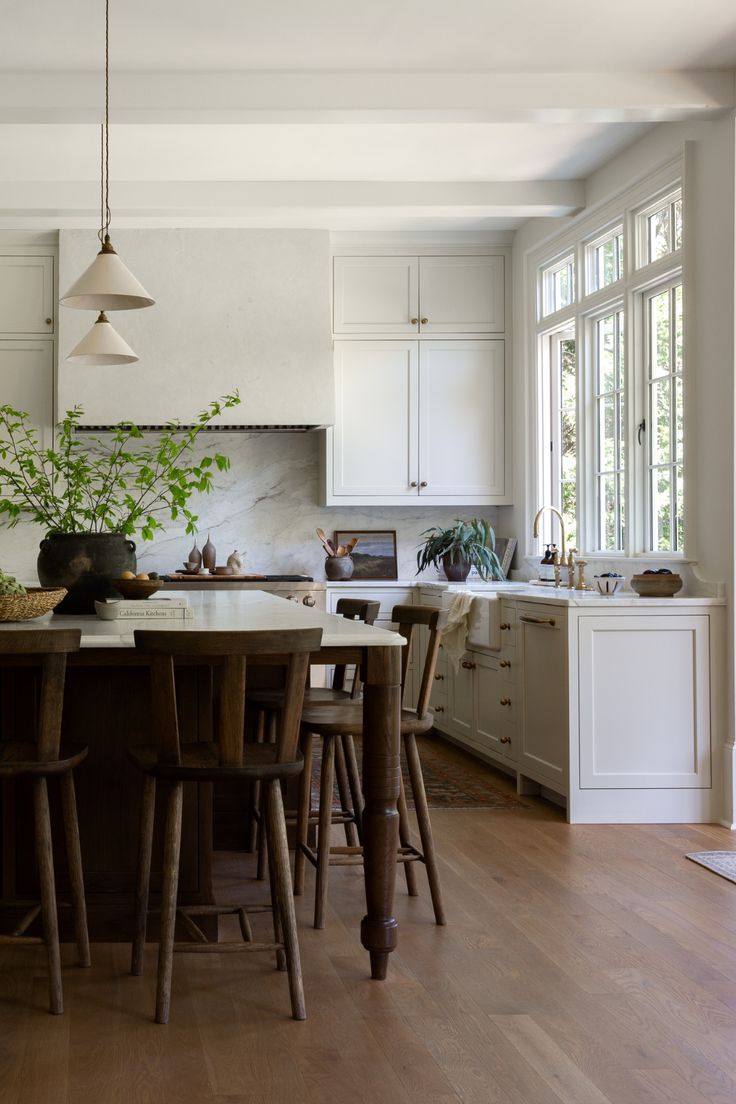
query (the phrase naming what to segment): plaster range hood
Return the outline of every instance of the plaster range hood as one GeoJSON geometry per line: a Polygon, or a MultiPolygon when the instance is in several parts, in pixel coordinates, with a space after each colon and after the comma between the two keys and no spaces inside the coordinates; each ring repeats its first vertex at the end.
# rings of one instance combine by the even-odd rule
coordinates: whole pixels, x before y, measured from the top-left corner
{"type": "MultiPolygon", "coordinates": [[[[328,231],[304,230],[151,230],[116,230],[116,241],[157,302],[148,311],[120,313],[113,322],[141,356],[137,364],[119,367],[84,367],[66,362],[66,357],[90,324],[85,312],[60,309],[57,408],[59,415],[79,403],[85,411],[80,429],[102,431],[129,421],[151,432],[174,420],[187,427],[209,403],[237,389],[242,402],[224,413],[205,432],[311,432],[334,423],[334,382],[330,314],[330,256],[328,231]]],[[[95,238],[92,231],[61,230],[59,248],[60,286],[70,285],[87,260],[95,238]]]]}

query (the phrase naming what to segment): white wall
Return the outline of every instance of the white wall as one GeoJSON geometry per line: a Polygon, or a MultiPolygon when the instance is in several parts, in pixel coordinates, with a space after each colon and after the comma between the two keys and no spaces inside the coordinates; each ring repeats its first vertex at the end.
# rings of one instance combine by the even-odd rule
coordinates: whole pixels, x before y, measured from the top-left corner
{"type": "MultiPolygon", "coordinates": [[[[62,412],[78,401],[84,404],[87,424],[109,424],[126,418],[139,424],[158,424],[177,417],[186,423],[211,400],[239,387],[242,403],[221,420],[233,424],[331,424],[334,419],[334,376],[330,335],[330,250],[327,230],[256,230],[152,229],[116,231],[112,238],[119,255],[157,302],[150,308],[110,313],[110,321],[140,357],[138,364],[107,368],[69,365],[66,356],[96,320],[93,312],[59,307],[59,355],[58,406],[62,412]]],[[[59,281],[62,295],[94,259],[99,244],[93,231],[61,230],[59,237],[59,281]]]]}

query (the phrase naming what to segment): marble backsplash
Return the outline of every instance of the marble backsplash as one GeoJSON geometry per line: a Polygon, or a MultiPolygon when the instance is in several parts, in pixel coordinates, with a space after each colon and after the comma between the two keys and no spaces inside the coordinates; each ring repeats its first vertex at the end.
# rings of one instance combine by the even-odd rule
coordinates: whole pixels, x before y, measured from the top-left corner
{"type": "MultiPolygon", "coordinates": [[[[334,529],[396,529],[399,578],[413,579],[416,571],[416,551],[421,532],[433,525],[448,525],[457,517],[486,516],[500,535],[510,535],[497,528],[502,511],[486,507],[323,507],[319,505],[319,433],[307,434],[236,434],[205,438],[208,452],[215,447],[230,457],[232,469],[216,476],[216,489],[210,496],[200,496],[192,507],[200,518],[198,542],[201,549],[209,533],[223,565],[233,548],[243,553],[247,572],[275,574],[305,573],[324,580],[324,554],[314,531],[318,525],[331,535],[334,529]]],[[[35,581],[37,548],[44,534],[39,527],[24,523],[14,530],[0,529],[0,567],[26,581],[35,581]]],[[[192,545],[192,537],[172,523],[165,534],[157,536],[154,542],[138,542],[139,571],[169,572],[182,565],[192,545]]],[[[430,570],[423,577],[435,577],[430,570]]]]}

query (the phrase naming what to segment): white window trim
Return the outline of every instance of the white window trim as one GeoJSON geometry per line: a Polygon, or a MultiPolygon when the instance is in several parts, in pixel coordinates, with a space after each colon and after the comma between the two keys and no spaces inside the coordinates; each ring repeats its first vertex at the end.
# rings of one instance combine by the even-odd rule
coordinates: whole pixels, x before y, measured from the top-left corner
{"type": "MultiPolygon", "coordinates": [[[[647,448],[634,447],[632,440],[642,416],[644,398],[642,385],[644,351],[636,336],[642,333],[641,316],[642,293],[679,275],[683,281],[683,294],[687,300],[686,273],[682,248],[644,266],[639,266],[639,229],[642,215],[659,207],[666,198],[681,189],[685,226],[688,222],[685,182],[686,148],[683,153],[645,176],[629,188],[578,217],[562,232],[526,253],[524,259],[528,284],[527,306],[531,349],[536,354],[529,358],[527,386],[530,397],[527,429],[530,495],[526,530],[530,535],[533,516],[543,503],[544,467],[540,453],[540,405],[537,401],[542,345],[551,333],[566,326],[575,327],[578,382],[579,435],[578,496],[579,543],[588,560],[647,560],[689,562],[685,552],[652,552],[648,550],[648,503],[643,500],[647,448]],[[626,434],[626,546],[623,551],[592,551],[596,512],[592,509],[591,478],[581,481],[581,471],[592,472],[595,466],[595,442],[591,424],[581,408],[590,392],[591,361],[587,320],[617,306],[623,304],[625,315],[625,369],[628,394],[626,434]],[[587,248],[620,224],[624,230],[624,274],[620,280],[588,294],[587,248]],[[572,305],[550,315],[543,315],[543,271],[572,253],[575,257],[575,299],[572,305]]],[[[537,546],[529,536],[528,554],[535,557],[543,540],[553,539],[548,526],[537,546]]],[[[685,342],[685,364],[689,359],[685,342]]],[[[687,438],[683,449],[687,456],[687,438]]]]}

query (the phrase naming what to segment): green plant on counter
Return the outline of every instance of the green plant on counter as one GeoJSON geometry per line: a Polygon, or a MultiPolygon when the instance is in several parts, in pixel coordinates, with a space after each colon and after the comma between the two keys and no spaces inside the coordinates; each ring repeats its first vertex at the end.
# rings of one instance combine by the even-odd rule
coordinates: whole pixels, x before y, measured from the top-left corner
{"type": "Polygon", "coordinates": [[[215,473],[229,470],[230,460],[218,451],[197,460],[191,455],[200,433],[223,411],[241,403],[237,391],[210,403],[196,418],[192,427],[173,422],[149,438],[135,424],[119,423],[104,438],[80,432],[83,407],[74,406],[57,427],[55,448],[43,448],[27,413],[8,405],[0,406],[0,521],[11,528],[28,519],[44,527],[47,533],[116,533],[129,536],[138,531],[143,540],[151,540],[165,525],[162,516],[169,520],[185,519],[187,533],[196,533],[197,517],[187,506],[194,493],[209,493],[213,490],[215,473]]]}
{"type": "Polygon", "coordinates": [[[432,527],[420,535],[426,539],[417,553],[418,574],[431,565],[436,568],[440,567],[445,556],[452,564],[468,563],[475,567],[483,580],[504,578],[499,560],[495,550],[495,534],[489,523],[483,519],[473,519],[467,522],[456,518],[454,525],[449,528],[432,527]]]}
{"type": "Polygon", "coordinates": [[[27,594],[26,588],[22,584],[18,582],[16,578],[0,570],[0,596],[4,597],[9,596],[23,596],[27,594]]]}

